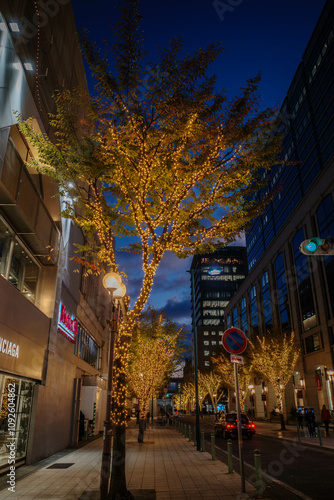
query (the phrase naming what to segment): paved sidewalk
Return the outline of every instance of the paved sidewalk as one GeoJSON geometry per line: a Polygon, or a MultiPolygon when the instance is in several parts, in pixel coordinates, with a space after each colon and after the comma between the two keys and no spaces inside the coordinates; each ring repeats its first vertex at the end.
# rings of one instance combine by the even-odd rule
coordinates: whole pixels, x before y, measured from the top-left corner
{"type": "MultiPolygon", "coordinates": [[[[220,499],[229,500],[244,500],[255,494],[255,489],[246,482],[246,493],[242,494],[240,476],[236,473],[228,474],[226,465],[217,460],[213,461],[210,454],[198,452],[193,443],[188,441],[174,429],[156,427],[146,431],[143,445],[137,442],[137,429],[127,429],[127,448],[126,471],[129,490],[137,494],[139,499],[173,500],[177,499],[206,500],[220,499]]],[[[0,491],[0,500],[84,500],[99,498],[98,492],[100,479],[100,468],[102,452],[102,439],[98,439],[59,458],[52,464],[52,461],[25,477],[16,481],[16,493],[11,492],[6,489],[0,491]],[[58,466],[62,463],[71,464],[67,469],[47,468],[51,465],[58,466]]]]}
{"type": "MultiPolygon", "coordinates": [[[[280,439],[291,440],[298,440],[298,436],[297,425],[287,424],[286,427],[286,431],[281,431],[279,423],[274,423],[258,421],[255,421],[257,434],[264,435],[280,439]]],[[[304,426],[304,428],[300,429],[300,440],[303,445],[313,446],[317,447],[321,447],[325,449],[332,449],[334,452],[334,435],[331,430],[329,437],[325,436],[324,428],[321,428],[321,443],[318,435],[314,437],[308,437],[307,427],[304,426]]]]}

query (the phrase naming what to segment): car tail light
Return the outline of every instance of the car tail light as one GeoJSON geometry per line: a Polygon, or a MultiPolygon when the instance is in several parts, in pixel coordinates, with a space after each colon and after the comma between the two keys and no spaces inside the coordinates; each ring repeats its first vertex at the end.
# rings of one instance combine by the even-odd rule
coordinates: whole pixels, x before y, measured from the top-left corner
{"type": "Polygon", "coordinates": [[[235,425],[233,424],[228,424],[227,423],[226,428],[229,429],[235,428],[235,425]]]}
{"type": "Polygon", "coordinates": [[[249,424],[249,427],[254,428],[255,428],[255,424],[251,423],[253,424],[249,424]]]}

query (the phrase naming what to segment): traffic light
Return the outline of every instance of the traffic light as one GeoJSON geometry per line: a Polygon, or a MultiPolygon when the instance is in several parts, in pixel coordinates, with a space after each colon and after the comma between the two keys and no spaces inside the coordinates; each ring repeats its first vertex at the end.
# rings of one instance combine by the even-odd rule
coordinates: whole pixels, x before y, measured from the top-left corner
{"type": "Polygon", "coordinates": [[[322,239],[318,237],[312,237],[314,238],[304,240],[300,245],[299,250],[304,254],[310,256],[315,255],[317,256],[334,255],[334,239],[330,238],[322,239]]]}

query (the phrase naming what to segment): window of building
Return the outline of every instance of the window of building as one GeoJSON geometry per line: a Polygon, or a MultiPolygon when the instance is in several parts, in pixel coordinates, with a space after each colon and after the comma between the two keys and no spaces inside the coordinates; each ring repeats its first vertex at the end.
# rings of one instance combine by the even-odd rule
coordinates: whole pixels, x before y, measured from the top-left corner
{"type": "Polygon", "coordinates": [[[229,328],[231,327],[231,317],[229,314],[226,319],[226,327],[229,328]]]}
{"type": "Polygon", "coordinates": [[[208,346],[209,345],[209,341],[208,340],[204,340],[204,345],[208,346]]]}
{"type": "Polygon", "coordinates": [[[220,345],[222,345],[222,341],[220,339],[219,344],[220,345]]]}
{"type": "Polygon", "coordinates": [[[247,313],[246,302],[246,298],[244,297],[241,302],[241,328],[244,333],[247,334],[248,329],[247,320],[247,313]]]}
{"type": "Polygon", "coordinates": [[[211,343],[211,345],[216,345],[217,343],[217,341],[216,340],[212,340],[211,343]]]}
{"type": "MultiPolygon", "coordinates": [[[[326,196],[319,206],[317,210],[317,219],[319,230],[319,234],[321,238],[334,237],[334,206],[332,194],[326,196]]],[[[328,288],[328,299],[332,308],[332,316],[334,313],[334,285],[333,287],[334,279],[334,256],[327,256],[323,259],[324,261],[325,269],[328,288]]]]}
{"type": "Polygon", "coordinates": [[[215,326],[220,324],[220,320],[218,319],[204,319],[203,321],[203,325],[211,326],[215,326]]]}
{"type": "Polygon", "coordinates": [[[306,256],[299,251],[299,247],[302,241],[304,241],[305,237],[303,229],[300,229],[293,239],[293,245],[295,264],[297,283],[298,281],[298,291],[300,303],[301,313],[304,329],[308,330],[316,325],[316,317],[310,274],[308,260],[307,256],[306,256]]]}
{"type": "Polygon", "coordinates": [[[210,354],[209,350],[205,350],[204,352],[204,356],[209,356],[210,354]]]}
{"type": "Polygon", "coordinates": [[[205,331],[203,332],[204,336],[208,336],[209,335],[209,331],[205,331]]]}
{"type": "Polygon", "coordinates": [[[258,325],[258,314],[257,305],[256,292],[256,288],[257,287],[253,286],[250,291],[250,299],[251,319],[251,324],[253,328],[257,329],[258,325]]]}
{"type": "Polygon", "coordinates": [[[222,331],[218,331],[218,335],[223,335],[224,332],[222,331]]]}
{"type": "Polygon", "coordinates": [[[276,259],[275,262],[276,282],[277,286],[277,295],[280,317],[282,330],[286,330],[290,325],[290,316],[287,289],[285,271],[283,253],[280,253],[276,259]]]}
{"type": "Polygon", "coordinates": [[[214,330],[215,331],[211,331],[211,335],[215,335],[214,336],[216,335],[216,331],[214,330]]]}
{"type": "Polygon", "coordinates": [[[100,347],[80,323],[78,326],[78,332],[75,340],[74,353],[76,355],[83,360],[96,369],[99,369],[100,355],[100,347]]]}
{"type": "Polygon", "coordinates": [[[206,366],[210,366],[210,361],[206,360],[205,359],[204,365],[206,366]]]}
{"type": "Polygon", "coordinates": [[[0,218],[0,274],[6,279],[32,302],[35,303],[39,274],[39,267],[28,250],[15,235],[14,231],[0,218]]]}
{"type": "Polygon", "coordinates": [[[238,314],[237,307],[235,307],[233,311],[233,326],[238,327],[238,314]]]}
{"type": "Polygon", "coordinates": [[[264,320],[266,327],[270,326],[272,323],[271,309],[270,296],[269,282],[268,271],[264,272],[261,278],[262,295],[263,301],[264,320]]]}
{"type": "Polygon", "coordinates": [[[320,343],[319,334],[317,333],[310,336],[305,339],[305,347],[306,353],[310,353],[319,350],[321,347],[320,343]]]}

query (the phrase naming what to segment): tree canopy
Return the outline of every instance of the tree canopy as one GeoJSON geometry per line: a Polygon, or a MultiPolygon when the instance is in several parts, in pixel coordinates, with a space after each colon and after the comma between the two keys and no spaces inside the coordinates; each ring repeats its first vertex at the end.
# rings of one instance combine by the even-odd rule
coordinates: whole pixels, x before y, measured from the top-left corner
{"type": "Polygon", "coordinates": [[[40,154],[34,161],[35,167],[56,179],[66,197],[65,215],[73,218],[85,233],[88,243],[84,249],[98,267],[103,261],[116,271],[114,236],[133,236],[136,240],[128,248],[141,254],[144,273],[143,288],[134,307],[135,314],[139,314],[145,304],[153,282],[153,276],[165,252],[170,251],[180,257],[212,248],[213,244],[227,245],[263,207],[263,200],[255,202],[252,195],[259,186],[261,172],[276,161],[279,139],[273,132],[275,109],[260,110],[257,92],[260,76],[249,79],[238,97],[228,98],[224,90],[216,91],[216,77],[208,75],[209,66],[222,52],[221,44],[213,44],[192,54],[183,54],[181,41],[173,38],[168,47],[158,52],[156,64],[151,64],[149,74],[145,65],[139,15],[136,0],[124,2],[122,19],[115,33],[115,44],[110,48],[111,54],[105,54],[84,35],[81,40],[83,51],[96,81],[97,97],[91,97],[77,89],[56,94],[57,113],[51,120],[56,139],[55,143],[33,129],[32,122],[21,123],[21,128],[40,154]],[[109,58],[116,63],[110,68],[109,58]]]}

